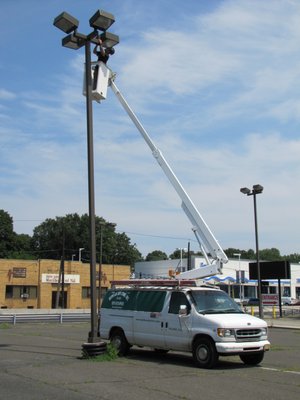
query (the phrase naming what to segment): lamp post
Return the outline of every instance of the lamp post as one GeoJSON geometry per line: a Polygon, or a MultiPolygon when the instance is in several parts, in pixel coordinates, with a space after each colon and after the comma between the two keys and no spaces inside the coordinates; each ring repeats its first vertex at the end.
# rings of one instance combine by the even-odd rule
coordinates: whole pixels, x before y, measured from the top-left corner
{"type": "Polygon", "coordinates": [[[263,318],[264,316],[262,301],[261,278],[260,264],[259,257],[258,233],[257,216],[257,212],[256,195],[262,193],[263,191],[263,186],[256,184],[257,185],[253,185],[252,192],[249,188],[245,187],[241,188],[240,191],[248,196],[253,196],[254,206],[254,214],[255,230],[256,252],[257,267],[258,287],[259,309],[259,314],[260,318],[263,318]]]}
{"type": "Polygon", "coordinates": [[[187,249],[185,248],[177,248],[177,250],[180,250],[180,272],[182,272],[182,265],[183,255],[183,251],[187,251],[187,249]]]}
{"type": "Polygon", "coordinates": [[[115,228],[116,224],[107,222],[108,223],[102,222],[100,222],[100,244],[99,263],[99,277],[98,296],[98,319],[99,317],[98,325],[100,322],[100,316],[101,300],[102,294],[101,289],[102,273],[103,253],[103,236],[104,238],[103,228],[106,227],[115,228]]]}
{"type": "Polygon", "coordinates": [[[239,293],[240,303],[242,303],[242,294],[241,277],[241,264],[240,266],[241,253],[234,253],[233,255],[237,257],[238,257],[239,263],[239,293]]]}
{"type": "Polygon", "coordinates": [[[81,255],[83,249],[84,251],[84,248],[79,248],[79,262],[81,262],[81,255]]]}
{"type": "Polygon", "coordinates": [[[94,30],[87,35],[79,33],[77,29],[79,25],[79,21],[75,18],[66,12],[63,12],[54,19],[53,25],[68,34],[62,40],[62,46],[77,50],[84,46],[85,48],[85,74],[86,96],[87,135],[88,180],[89,216],[89,230],[90,252],[90,274],[91,296],[91,330],[88,337],[88,343],[95,343],[99,341],[97,330],[96,286],[96,249],[95,228],[94,173],[93,134],[92,94],[91,48],[91,43],[98,44],[99,30],[103,32],[100,36],[103,47],[111,47],[119,42],[119,37],[105,31],[113,24],[115,20],[113,15],[99,9],[89,20],[90,25],[94,30]]]}

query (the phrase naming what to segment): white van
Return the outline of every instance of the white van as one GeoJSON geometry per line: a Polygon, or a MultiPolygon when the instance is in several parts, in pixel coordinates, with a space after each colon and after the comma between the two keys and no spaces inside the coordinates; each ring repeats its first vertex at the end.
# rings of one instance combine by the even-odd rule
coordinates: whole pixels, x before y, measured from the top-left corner
{"type": "Polygon", "coordinates": [[[166,352],[172,350],[192,352],[195,362],[199,367],[208,368],[213,368],[217,363],[219,356],[238,355],[245,364],[254,365],[258,364],[263,360],[264,352],[270,348],[270,343],[267,336],[267,325],[265,321],[244,313],[239,306],[223,290],[205,286],[178,286],[178,282],[174,282],[173,288],[169,282],[166,287],[159,282],[154,286],[149,285],[117,288],[108,290],[103,301],[101,308],[100,337],[104,339],[110,339],[117,349],[120,355],[126,355],[132,345],[151,347],[160,352],[166,352]]]}

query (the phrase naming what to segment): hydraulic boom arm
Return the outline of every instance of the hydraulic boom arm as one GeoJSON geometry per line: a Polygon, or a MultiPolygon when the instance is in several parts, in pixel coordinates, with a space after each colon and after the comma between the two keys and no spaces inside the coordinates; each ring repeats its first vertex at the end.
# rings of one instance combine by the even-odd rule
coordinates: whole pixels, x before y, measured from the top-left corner
{"type": "Polygon", "coordinates": [[[161,152],[156,146],[128,104],[117,87],[114,82],[114,76],[112,75],[109,81],[110,86],[123,107],[135,125],[150,148],[154,157],[162,169],[179,196],[182,202],[182,207],[193,226],[192,229],[195,235],[208,265],[202,267],[180,273],[177,277],[178,279],[201,278],[222,273],[222,264],[228,261],[227,257],[216,239],[205,222],[197,209],[172,170],[161,152]]]}

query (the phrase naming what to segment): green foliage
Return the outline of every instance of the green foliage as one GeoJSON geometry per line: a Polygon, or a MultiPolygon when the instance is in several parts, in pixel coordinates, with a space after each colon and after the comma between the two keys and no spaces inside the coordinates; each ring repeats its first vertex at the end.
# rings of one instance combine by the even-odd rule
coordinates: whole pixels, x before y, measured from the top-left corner
{"type": "Polygon", "coordinates": [[[180,259],[182,254],[182,258],[186,258],[188,254],[187,251],[183,250],[181,251],[180,249],[176,249],[169,257],[172,259],[180,259]]]}
{"type": "Polygon", "coordinates": [[[6,323],[0,323],[0,329],[10,329],[12,326],[10,324],[6,323]]]}
{"type": "MultiPolygon", "coordinates": [[[[15,233],[13,229],[13,218],[5,211],[0,209],[0,258],[21,259],[35,259],[39,258],[50,259],[60,259],[64,253],[65,259],[70,259],[78,260],[79,252],[79,248],[84,248],[81,258],[83,262],[89,262],[90,258],[89,237],[89,216],[86,214],[80,216],[76,213],[53,219],[47,219],[35,228],[32,237],[28,235],[15,233]]],[[[111,264],[121,264],[133,266],[135,262],[143,260],[142,256],[135,244],[132,244],[130,238],[124,233],[116,232],[115,227],[117,225],[108,222],[103,218],[96,216],[95,220],[96,238],[96,261],[100,262],[100,254],[102,254],[102,263],[111,264]]],[[[295,263],[300,262],[300,253],[294,253],[289,255],[281,256],[280,251],[274,248],[260,250],[260,259],[268,261],[285,260],[295,263]]],[[[248,260],[256,260],[256,253],[253,249],[243,250],[235,248],[228,248],[225,252],[228,258],[235,258],[234,254],[241,254],[241,259],[248,260]]],[[[169,259],[167,254],[159,249],[147,254],[146,261],[156,261],[169,259]]],[[[172,259],[179,259],[181,255],[178,248],[169,257],[172,259]]],[[[182,250],[182,257],[187,258],[187,251],[182,250]]],[[[192,255],[201,256],[201,253],[191,252],[192,255]]]]}
{"type": "Polygon", "coordinates": [[[145,260],[148,261],[152,261],[167,260],[168,258],[167,254],[159,250],[154,250],[156,251],[153,251],[147,255],[145,260]]]}
{"type": "MultiPolygon", "coordinates": [[[[89,229],[89,218],[87,214],[80,216],[77,214],[69,214],[64,217],[56,217],[56,219],[48,219],[34,229],[33,238],[34,248],[37,250],[39,258],[43,258],[60,259],[64,253],[65,259],[71,259],[75,255],[74,259],[78,261],[79,253],[79,248],[83,248],[81,260],[84,262],[89,262],[90,256],[89,229]]],[[[95,217],[96,243],[96,261],[99,262],[102,254],[102,263],[133,265],[137,261],[141,259],[142,257],[135,244],[131,245],[130,238],[124,233],[115,233],[115,224],[110,223],[99,217],[95,217]]]]}
{"type": "Polygon", "coordinates": [[[15,234],[13,230],[13,220],[11,216],[6,212],[4,210],[0,210],[0,258],[8,258],[10,254],[14,249],[15,239],[15,234]]]}
{"type": "Polygon", "coordinates": [[[118,357],[118,352],[116,348],[110,343],[108,343],[106,349],[106,351],[102,354],[98,356],[92,357],[88,355],[88,353],[83,351],[82,356],[83,359],[89,359],[90,361],[97,362],[113,361],[117,359],[118,357]]]}

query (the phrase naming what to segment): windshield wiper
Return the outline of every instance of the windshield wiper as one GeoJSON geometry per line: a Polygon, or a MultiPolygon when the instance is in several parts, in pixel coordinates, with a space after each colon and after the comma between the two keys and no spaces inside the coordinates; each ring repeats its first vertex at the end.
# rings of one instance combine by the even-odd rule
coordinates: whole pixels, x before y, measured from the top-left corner
{"type": "Polygon", "coordinates": [[[205,315],[206,314],[212,314],[219,313],[219,310],[215,309],[207,309],[203,310],[199,310],[199,314],[200,313],[205,315]]]}

